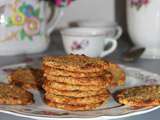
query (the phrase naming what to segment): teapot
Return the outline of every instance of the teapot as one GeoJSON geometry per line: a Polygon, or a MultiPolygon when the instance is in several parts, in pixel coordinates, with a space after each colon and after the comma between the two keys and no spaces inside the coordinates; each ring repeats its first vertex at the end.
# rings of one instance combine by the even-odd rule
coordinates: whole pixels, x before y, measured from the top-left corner
{"type": "Polygon", "coordinates": [[[54,29],[63,14],[63,9],[53,4],[54,8],[49,7],[49,2],[48,2],[44,0],[0,0],[0,51],[0,55],[15,55],[24,54],[37,53],[42,52],[48,48],[49,42],[49,36],[54,29]]]}

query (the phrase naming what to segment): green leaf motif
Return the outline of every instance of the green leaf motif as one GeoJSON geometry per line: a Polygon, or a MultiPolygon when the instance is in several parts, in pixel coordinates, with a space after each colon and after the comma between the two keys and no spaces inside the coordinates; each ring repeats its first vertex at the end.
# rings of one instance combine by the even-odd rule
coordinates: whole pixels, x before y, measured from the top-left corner
{"type": "Polygon", "coordinates": [[[12,21],[9,16],[8,18],[7,16],[6,21],[6,26],[9,27],[13,25],[12,21]]]}
{"type": "Polygon", "coordinates": [[[34,16],[39,17],[40,13],[40,8],[37,8],[34,12],[34,16]]]}
{"type": "Polygon", "coordinates": [[[25,2],[19,7],[19,11],[23,12],[23,9],[27,6],[25,2]]]}
{"type": "Polygon", "coordinates": [[[39,18],[40,22],[42,22],[46,19],[43,18],[39,18]]]}
{"type": "Polygon", "coordinates": [[[37,35],[41,36],[45,35],[41,32],[40,31],[37,35]]]}
{"type": "Polygon", "coordinates": [[[33,40],[31,36],[27,36],[30,41],[32,41],[33,40]]]}
{"type": "Polygon", "coordinates": [[[26,36],[26,34],[24,30],[22,29],[20,32],[20,39],[23,40],[24,40],[24,39],[26,36]]]}

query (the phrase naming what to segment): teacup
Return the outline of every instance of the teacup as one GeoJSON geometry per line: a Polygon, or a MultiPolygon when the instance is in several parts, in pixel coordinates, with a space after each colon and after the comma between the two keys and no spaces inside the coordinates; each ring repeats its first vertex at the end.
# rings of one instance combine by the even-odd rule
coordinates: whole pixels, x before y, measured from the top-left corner
{"type": "Polygon", "coordinates": [[[103,57],[110,54],[115,51],[115,50],[117,47],[117,40],[106,35],[107,31],[107,29],[103,28],[92,28],[78,27],[76,28],[67,28],[61,31],[62,36],[63,40],[63,44],[66,52],[68,54],[83,54],[92,57],[103,57]],[[105,48],[108,45],[111,44],[109,48],[106,51],[105,48]]]}
{"type": "Polygon", "coordinates": [[[119,39],[122,34],[123,31],[121,25],[120,27],[117,23],[113,22],[109,22],[102,20],[82,20],[78,22],[78,26],[83,27],[88,27],[99,28],[103,28],[107,29],[107,34],[106,32],[107,36],[109,36],[115,39],[119,39]]]}

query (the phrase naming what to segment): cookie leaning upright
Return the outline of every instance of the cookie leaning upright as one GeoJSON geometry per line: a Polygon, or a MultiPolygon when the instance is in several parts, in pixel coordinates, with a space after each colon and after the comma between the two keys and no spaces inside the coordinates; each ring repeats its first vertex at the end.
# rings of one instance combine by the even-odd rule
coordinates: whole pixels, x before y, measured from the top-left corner
{"type": "Polygon", "coordinates": [[[67,110],[74,110],[72,111],[81,110],[91,110],[96,108],[103,104],[105,102],[107,102],[110,95],[109,91],[107,89],[111,83],[112,79],[112,74],[106,70],[109,68],[109,64],[106,62],[100,59],[96,58],[92,58],[82,55],[68,55],[64,56],[57,56],[44,57],[43,62],[43,71],[45,80],[43,84],[43,88],[45,91],[44,101],[50,106],[67,110]]]}
{"type": "Polygon", "coordinates": [[[109,70],[112,74],[113,75],[113,79],[112,79],[110,87],[111,89],[115,88],[119,86],[123,86],[125,83],[126,76],[124,70],[117,64],[116,64],[109,62],[109,70]]]}

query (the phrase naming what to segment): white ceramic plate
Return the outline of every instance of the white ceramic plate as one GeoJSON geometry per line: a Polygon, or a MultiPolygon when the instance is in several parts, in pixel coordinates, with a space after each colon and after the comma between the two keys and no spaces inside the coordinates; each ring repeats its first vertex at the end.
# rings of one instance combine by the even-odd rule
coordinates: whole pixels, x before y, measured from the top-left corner
{"type": "MultiPolygon", "coordinates": [[[[79,112],[73,112],[56,109],[49,107],[48,106],[44,104],[43,99],[42,100],[43,96],[42,93],[38,92],[39,91],[29,90],[34,94],[35,104],[26,106],[16,106],[4,105],[0,105],[0,112],[11,114],[17,116],[31,118],[41,120],[39,119],[48,120],[52,120],[55,118],[56,120],[63,119],[67,119],[69,120],[70,118],[78,120],[83,119],[95,120],[110,119],[114,119],[138,115],[150,112],[159,108],[159,105],[158,107],[146,108],[133,108],[125,106],[121,106],[116,103],[111,97],[111,99],[108,104],[104,104],[99,108],[95,110],[91,111],[79,112]]],[[[159,84],[160,82],[160,75],[149,72],[139,69],[124,66],[120,66],[125,70],[126,74],[126,85],[123,87],[128,87],[135,86],[153,84],[159,84]]],[[[24,67],[28,65],[26,64],[16,64],[18,65],[14,65],[6,66],[0,69],[0,82],[8,82],[7,78],[7,74],[13,69],[17,67],[24,67]]]]}

